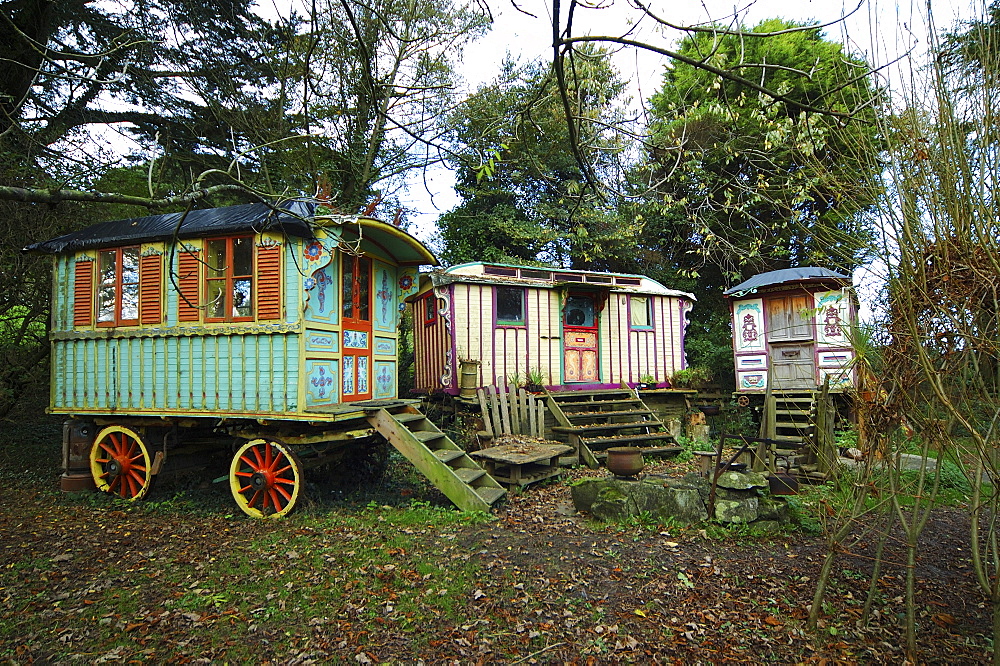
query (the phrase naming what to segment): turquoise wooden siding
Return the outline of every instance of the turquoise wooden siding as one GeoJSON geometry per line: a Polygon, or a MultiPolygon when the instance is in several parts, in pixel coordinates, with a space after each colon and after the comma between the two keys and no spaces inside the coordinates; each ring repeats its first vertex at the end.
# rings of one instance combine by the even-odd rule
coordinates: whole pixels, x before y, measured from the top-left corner
{"type": "Polygon", "coordinates": [[[299,376],[299,337],[295,334],[200,335],[198,336],[159,336],[69,340],[53,341],[53,367],[56,378],[52,407],[58,411],[181,412],[194,411],[273,414],[297,411],[297,384],[299,376]]]}
{"type": "Polygon", "coordinates": [[[295,323],[301,320],[302,304],[301,306],[302,291],[301,287],[303,278],[300,274],[302,263],[302,250],[303,242],[299,240],[290,240],[283,245],[285,249],[283,258],[284,284],[283,292],[285,316],[285,321],[289,323],[295,323]]]}

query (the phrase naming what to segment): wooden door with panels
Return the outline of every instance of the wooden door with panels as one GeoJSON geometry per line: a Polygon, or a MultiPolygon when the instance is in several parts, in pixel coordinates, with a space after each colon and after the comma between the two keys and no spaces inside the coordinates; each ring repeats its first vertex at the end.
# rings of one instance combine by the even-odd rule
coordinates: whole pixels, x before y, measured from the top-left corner
{"type": "Polygon", "coordinates": [[[792,296],[772,297],[767,300],[767,339],[770,347],[771,375],[772,387],[777,390],[804,389],[816,388],[816,375],[814,333],[813,318],[811,313],[812,301],[810,295],[790,295],[792,296]]]}
{"type": "Polygon", "coordinates": [[[373,292],[372,287],[372,262],[368,257],[343,254],[341,275],[342,297],[342,399],[346,402],[372,399],[371,373],[373,292]]]}
{"type": "Polygon", "coordinates": [[[563,314],[563,347],[564,381],[570,383],[597,382],[599,378],[599,349],[597,311],[595,300],[592,295],[572,294],[567,299],[563,314]]]}

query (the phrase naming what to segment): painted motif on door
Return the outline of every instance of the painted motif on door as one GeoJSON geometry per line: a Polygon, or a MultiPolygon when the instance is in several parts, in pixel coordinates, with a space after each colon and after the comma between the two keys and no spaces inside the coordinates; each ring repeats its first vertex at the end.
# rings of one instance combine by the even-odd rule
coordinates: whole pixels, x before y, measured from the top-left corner
{"type": "Polygon", "coordinates": [[[371,369],[372,311],[372,263],[369,258],[344,254],[342,260],[341,300],[342,306],[342,381],[341,388],[344,402],[370,399],[372,395],[370,376],[371,369]]]}
{"type": "Polygon", "coordinates": [[[571,295],[567,300],[564,310],[563,335],[564,380],[568,383],[575,382],[596,382],[599,378],[599,355],[596,310],[593,296],[571,295]]]}

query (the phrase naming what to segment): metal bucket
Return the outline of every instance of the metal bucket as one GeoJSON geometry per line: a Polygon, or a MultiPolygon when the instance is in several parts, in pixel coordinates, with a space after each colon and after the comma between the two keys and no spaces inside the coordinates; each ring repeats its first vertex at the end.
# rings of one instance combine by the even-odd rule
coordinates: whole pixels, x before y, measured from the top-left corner
{"type": "Polygon", "coordinates": [[[465,360],[460,361],[459,394],[461,398],[473,399],[476,395],[476,390],[479,386],[478,376],[479,376],[480,361],[465,360]]]}
{"type": "Polygon", "coordinates": [[[799,483],[797,478],[789,474],[777,473],[771,475],[768,480],[770,493],[773,495],[798,495],[799,483]]]}
{"type": "Polygon", "coordinates": [[[70,493],[96,490],[90,467],[90,452],[97,430],[96,425],[90,421],[71,419],[63,423],[63,473],[60,478],[60,490],[70,493]]]}

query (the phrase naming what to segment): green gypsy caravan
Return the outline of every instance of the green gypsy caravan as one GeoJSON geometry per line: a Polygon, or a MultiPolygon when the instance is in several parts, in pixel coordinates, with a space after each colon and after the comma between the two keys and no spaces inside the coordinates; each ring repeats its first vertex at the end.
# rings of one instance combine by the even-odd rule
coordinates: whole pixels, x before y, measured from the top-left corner
{"type": "Polygon", "coordinates": [[[107,222],[29,246],[24,251],[53,254],[53,304],[51,324],[51,412],[68,416],[64,437],[65,490],[90,485],[132,501],[142,498],[163,466],[180,452],[207,455],[211,448],[232,447],[229,483],[235,502],[251,517],[280,517],[295,508],[307,467],[342,459],[350,449],[390,441],[461,509],[484,510],[504,493],[497,483],[420,413],[414,402],[397,396],[398,326],[403,298],[416,293],[418,266],[438,263],[427,247],[399,228],[371,218],[328,214],[313,201],[293,201],[277,206],[259,203],[107,222]]]}

